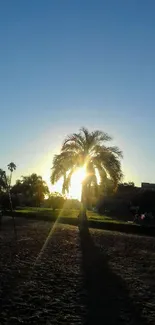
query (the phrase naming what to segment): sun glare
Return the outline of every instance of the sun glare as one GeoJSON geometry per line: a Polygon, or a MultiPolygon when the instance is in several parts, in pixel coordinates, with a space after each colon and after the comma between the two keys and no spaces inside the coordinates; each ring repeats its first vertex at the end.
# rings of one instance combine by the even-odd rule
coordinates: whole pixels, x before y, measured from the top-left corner
{"type": "Polygon", "coordinates": [[[69,194],[70,197],[75,198],[79,200],[81,199],[82,182],[86,176],[86,172],[84,166],[83,168],[79,168],[72,176],[70,189],[69,194]]]}
{"type": "MultiPolygon", "coordinates": [[[[80,168],[72,175],[70,187],[68,195],[65,195],[69,198],[73,198],[76,199],[81,200],[82,181],[85,179],[86,175],[86,171],[84,167],[82,168],[80,168]]],[[[57,192],[62,193],[63,179],[62,177],[56,184],[52,185],[51,186],[50,179],[50,174],[49,172],[47,173],[48,172],[44,173],[43,179],[44,179],[49,187],[50,192],[57,192]]],[[[98,171],[96,170],[97,183],[99,184],[100,180],[100,177],[98,171]]]]}
{"type": "MultiPolygon", "coordinates": [[[[70,193],[66,196],[68,197],[73,198],[80,200],[81,198],[82,182],[86,176],[86,172],[84,166],[83,168],[79,168],[72,176],[71,181],[69,192],[70,193]]],[[[48,173],[44,173],[43,178],[46,182],[49,188],[50,192],[54,192],[55,191],[61,193],[62,189],[63,181],[62,177],[55,185],[51,185],[50,180],[50,174],[48,173]]]]}

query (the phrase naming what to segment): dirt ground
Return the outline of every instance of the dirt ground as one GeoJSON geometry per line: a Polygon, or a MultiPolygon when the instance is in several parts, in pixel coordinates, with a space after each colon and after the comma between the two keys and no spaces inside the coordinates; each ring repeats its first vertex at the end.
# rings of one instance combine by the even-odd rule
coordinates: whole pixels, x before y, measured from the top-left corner
{"type": "Polygon", "coordinates": [[[155,324],[155,238],[128,235],[107,231],[82,229],[72,226],[53,224],[49,222],[38,222],[22,220],[18,222],[17,229],[18,237],[16,242],[13,238],[13,234],[10,222],[4,224],[0,234],[0,324],[40,324],[44,325],[73,324],[90,324],[94,325],[103,324],[109,325],[118,324],[155,324]]]}

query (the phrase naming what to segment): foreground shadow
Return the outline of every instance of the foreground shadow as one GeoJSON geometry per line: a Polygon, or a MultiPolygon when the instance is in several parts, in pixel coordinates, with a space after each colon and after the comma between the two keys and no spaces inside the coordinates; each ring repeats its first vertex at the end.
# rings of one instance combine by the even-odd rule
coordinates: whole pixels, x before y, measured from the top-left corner
{"type": "Polygon", "coordinates": [[[119,324],[123,324],[146,325],[148,322],[141,317],[141,312],[139,308],[135,307],[133,303],[129,297],[129,293],[125,282],[117,275],[111,270],[108,264],[108,260],[106,254],[101,253],[98,247],[95,246],[91,236],[89,232],[88,225],[86,224],[79,226],[82,254],[82,270],[84,274],[85,280],[85,288],[87,292],[87,305],[88,311],[87,316],[87,320],[85,324],[94,325],[99,325],[104,324],[108,325],[119,324]]]}

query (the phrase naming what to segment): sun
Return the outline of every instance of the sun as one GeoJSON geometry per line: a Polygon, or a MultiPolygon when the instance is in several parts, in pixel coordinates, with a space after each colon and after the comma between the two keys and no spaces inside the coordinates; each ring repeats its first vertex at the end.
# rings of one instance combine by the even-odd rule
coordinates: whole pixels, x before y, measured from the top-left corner
{"type": "MultiPolygon", "coordinates": [[[[67,196],[68,198],[72,198],[76,199],[81,200],[81,199],[82,181],[85,179],[86,175],[86,171],[84,167],[77,169],[77,171],[72,175],[71,182],[68,195],[67,196]]],[[[60,193],[62,192],[63,178],[60,179],[56,184],[52,185],[51,186],[50,177],[50,172],[47,172],[47,171],[43,174],[43,178],[46,182],[49,188],[50,192],[54,192],[55,191],[60,193]]]]}
{"type": "Polygon", "coordinates": [[[80,168],[72,175],[71,181],[71,184],[69,192],[69,196],[76,199],[80,200],[81,198],[82,183],[86,176],[86,171],[84,167],[80,168]]]}

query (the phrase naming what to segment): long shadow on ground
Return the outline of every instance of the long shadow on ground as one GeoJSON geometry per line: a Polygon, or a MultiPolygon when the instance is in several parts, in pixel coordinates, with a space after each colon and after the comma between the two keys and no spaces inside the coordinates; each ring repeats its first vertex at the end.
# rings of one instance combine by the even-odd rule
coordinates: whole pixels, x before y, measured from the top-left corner
{"type": "Polygon", "coordinates": [[[93,325],[99,325],[104,324],[108,325],[119,324],[127,324],[142,325],[147,324],[147,321],[142,318],[141,313],[138,307],[134,305],[134,304],[129,297],[129,292],[124,281],[117,275],[111,270],[108,264],[108,259],[106,254],[101,253],[99,248],[95,246],[91,236],[87,225],[83,226],[79,226],[81,244],[82,252],[82,267],[85,279],[85,283],[87,294],[87,305],[88,311],[86,324],[93,325]]]}

